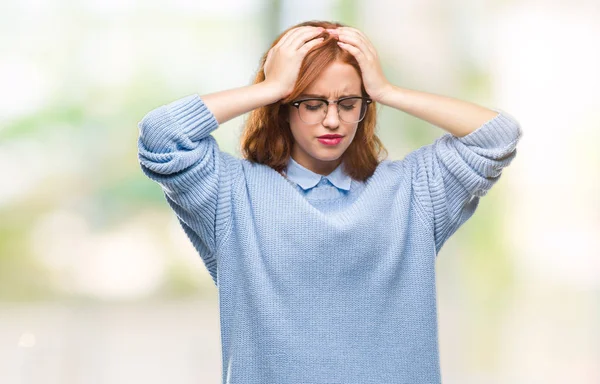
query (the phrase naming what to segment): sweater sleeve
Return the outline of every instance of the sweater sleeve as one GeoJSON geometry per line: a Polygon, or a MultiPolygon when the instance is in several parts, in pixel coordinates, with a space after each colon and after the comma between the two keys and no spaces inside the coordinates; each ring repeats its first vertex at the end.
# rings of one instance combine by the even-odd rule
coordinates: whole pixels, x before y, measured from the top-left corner
{"type": "Polygon", "coordinates": [[[503,169],[510,164],[516,155],[516,146],[522,134],[519,123],[503,111],[496,110],[499,114],[465,137],[456,137],[448,133],[439,138],[432,143],[413,152],[407,156],[412,168],[413,186],[418,204],[428,221],[432,223],[436,247],[438,252],[449,237],[466,221],[472,216],[479,202],[479,198],[485,195],[500,177],[503,169]]]}
{"type": "Polygon", "coordinates": [[[216,140],[209,134],[218,127],[218,122],[202,101],[198,95],[191,95],[150,111],[138,125],[140,133],[138,143],[138,155],[142,170],[148,177],[160,184],[168,202],[176,214],[186,233],[203,260],[216,285],[217,269],[216,253],[220,241],[231,227],[231,202],[234,186],[243,176],[240,160],[219,150],[216,140]]]}

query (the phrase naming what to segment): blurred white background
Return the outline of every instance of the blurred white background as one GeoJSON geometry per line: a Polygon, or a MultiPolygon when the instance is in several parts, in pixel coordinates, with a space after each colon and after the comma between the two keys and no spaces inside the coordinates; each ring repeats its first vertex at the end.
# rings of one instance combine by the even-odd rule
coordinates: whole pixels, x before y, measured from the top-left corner
{"type": "MultiPolygon", "coordinates": [[[[159,187],[144,177],[137,162],[137,122],[151,109],[192,93],[203,94],[251,83],[261,56],[280,32],[293,24],[310,19],[337,20],[363,30],[378,49],[387,77],[399,86],[456,97],[510,113],[520,122],[525,133],[516,158],[492,191],[481,202],[477,212],[442,249],[437,266],[441,361],[444,383],[600,383],[600,97],[600,49],[600,5],[599,1],[385,0],[244,0],[151,2],[134,0],[30,1],[7,0],[0,5],[0,361],[0,384],[130,383],[219,383],[221,367],[217,290],[165,202],[159,187]]],[[[394,160],[444,134],[441,130],[395,110],[380,107],[378,132],[394,160]]],[[[222,150],[237,155],[243,117],[222,125],[215,133],[222,150]]]]}

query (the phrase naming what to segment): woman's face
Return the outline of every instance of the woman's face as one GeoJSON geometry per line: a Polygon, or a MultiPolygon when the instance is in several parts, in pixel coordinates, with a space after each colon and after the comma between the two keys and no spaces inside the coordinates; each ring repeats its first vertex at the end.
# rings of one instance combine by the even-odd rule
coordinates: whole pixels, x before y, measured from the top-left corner
{"type": "MultiPolygon", "coordinates": [[[[359,123],[348,123],[341,120],[338,115],[338,104],[330,103],[323,121],[315,124],[309,124],[301,120],[299,110],[293,106],[289,108],[289,122],[294,141],[292,152],[293,159],[305,168],[322,175],[329,175],[341,162],[341,156],[350,145],[356,132],[359,123]],[[324,135],[340,135],[339,139],[330,140],[318,139],[324,135]]],[[[345,96],[361,96],[361,80],[356,70],[351,65],[336,61],[329,65],[319,76],[296,100],[312,97],[317,97],[333,101],[345,96]]],[[[299,108],[307,108],[304,104],[299,108]]]]}

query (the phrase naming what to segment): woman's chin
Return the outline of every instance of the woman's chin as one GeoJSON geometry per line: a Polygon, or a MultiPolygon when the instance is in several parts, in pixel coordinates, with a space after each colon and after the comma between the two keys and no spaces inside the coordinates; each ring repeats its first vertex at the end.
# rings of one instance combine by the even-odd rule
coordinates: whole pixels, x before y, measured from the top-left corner
{"type": "Polygon", "coordinates": [[[338,161],[343,154],[345,152],[339,148],[335,148],[337,149],[321,150],[317,151],[315,158],[321,161],[327,162],[338,161]]]}
{"type": "Polygon", "coordinates": [[[323,156],[316,159],[319,160],[319,161],[329,163],[338,161],[341,157],[341,154],[338,154],[334,156],[323,156]]]}

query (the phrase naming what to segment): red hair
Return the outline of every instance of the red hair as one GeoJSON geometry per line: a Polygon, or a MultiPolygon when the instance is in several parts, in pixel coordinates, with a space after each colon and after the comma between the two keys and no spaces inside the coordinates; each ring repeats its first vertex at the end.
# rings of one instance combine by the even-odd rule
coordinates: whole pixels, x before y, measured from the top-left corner
{"type": "MultiPolygon", "coordinates": [[[[241,150],[243,156],[250,161],[267,165],[280,173],[284,171],[291,155],[294,141],[287,118],[290,108],[288,104],[296,98],[314,81],[327,66],[336,61],[349,64],[355,68],[361,79],[362,84],[362,76],[358,62],[352,55],[338,46],[337,39],[324,32],[317,37],[323,37],[324,41],[309,51],[302,63],[294,89],[288,97],[272,104],[255,109],[251,112],[247,121],[242,135],[241,150]]],[[[355,180],[364,181],[372,175],[380,161],[382,153],[387,157],[387,152],[379,138],[375,135],[376,119],[376,106],[374,102],[369,105],[364,119],[359,123],[354,139],[342,156],[345,172],[355,180]]],[[[338,23],[315,21],[309,21],[297,25],[286,30],[271,44],[272,49],[286,32],[294,28],[302,26],[312,26],[333,29],[344,25],[338,23]]],[[[263,55],[254,84],[265,81],[264,66],[268,51],[263,55]]],[[[363,85],[360,86],[364,96],[368,96],[363,85]]]]}

